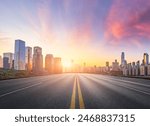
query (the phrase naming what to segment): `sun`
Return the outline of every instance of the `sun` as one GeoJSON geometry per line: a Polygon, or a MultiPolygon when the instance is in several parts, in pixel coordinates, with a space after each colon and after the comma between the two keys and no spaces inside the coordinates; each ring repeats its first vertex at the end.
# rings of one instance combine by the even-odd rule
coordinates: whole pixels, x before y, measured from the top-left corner
{"type": "Polygon", "coordinates": [[[62,63],[63,67],[68,68],[72,67],[71,66],[71,62],[69,61],[63,61],[62,63]]]}

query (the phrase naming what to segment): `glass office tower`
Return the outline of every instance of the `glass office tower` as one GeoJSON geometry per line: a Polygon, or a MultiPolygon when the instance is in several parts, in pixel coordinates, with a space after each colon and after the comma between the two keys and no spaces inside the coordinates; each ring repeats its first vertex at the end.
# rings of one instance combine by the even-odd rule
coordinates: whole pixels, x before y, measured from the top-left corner
{"type": "Polygon", "coordinates": [[[17,70],[25,70],[25,42],[21,40],[15,40],[15,48],[14,63],[14,69],[17,70]]]}

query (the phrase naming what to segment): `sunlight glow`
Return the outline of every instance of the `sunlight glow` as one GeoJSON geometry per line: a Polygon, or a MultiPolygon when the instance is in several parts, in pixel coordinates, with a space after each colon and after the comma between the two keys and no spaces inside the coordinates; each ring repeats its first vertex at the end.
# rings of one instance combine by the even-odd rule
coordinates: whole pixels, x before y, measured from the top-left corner
{"type": "Polygon", "coordinates": [[[64,68],[70,68],[72,65],[70,61],[63,61],[62,64],[64,68]]]}

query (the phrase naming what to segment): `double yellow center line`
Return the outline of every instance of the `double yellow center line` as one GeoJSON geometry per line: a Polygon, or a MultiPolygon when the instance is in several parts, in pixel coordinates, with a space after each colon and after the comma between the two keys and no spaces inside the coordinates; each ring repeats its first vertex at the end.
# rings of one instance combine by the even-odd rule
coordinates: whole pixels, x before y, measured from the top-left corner
{"type": "Polygon", "coordinates": [[[78,77],[76,76],[75,76],[73,88],[71,101],[70,108],[71,109],[75,109],[76,105],[76,86],[78,91],[78,95],[79,105],[80,109],[84,109],[85,107],[83,98],[80,86],[78,77]]]}

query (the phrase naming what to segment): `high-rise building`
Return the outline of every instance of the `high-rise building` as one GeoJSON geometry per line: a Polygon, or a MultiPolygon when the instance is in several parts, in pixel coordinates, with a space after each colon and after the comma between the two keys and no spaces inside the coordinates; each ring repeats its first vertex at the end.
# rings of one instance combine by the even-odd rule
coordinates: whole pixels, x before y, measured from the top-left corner
{"type": "Polygon", "coordinates": [[[121,54],[121,66],[124,66],[125,64],[125,53],[123,51],[121,54]]]}
{"type": "Polygon", "coordinates": [[[62,73],[62,69],[61,58],[59,57],[55,57],[54,60],[54,73],[62,73]]]}
{"type": "Polygon", "coordinates": [[[26,47],[26,70],[31,71],[32,69],[32,47],[26,47]]]}
{"type": "Polygon", "coordinates": [[[136,74],[136,67],[135,62],[132,62],[132,76],[135,76],[136,74]]]}
{"type": "Polygon", "coordinates": [[[13,67],[13,53],[7,52],[9,53],[3,53],[3,68],[6,69],[12,69],[13,67]]]}
{"type": "Polygon", "coordinates": [[[1,55],[0,58],[0,68],[3,68],[3,60],[1,55]]]}
{"type": "Polygon", "coordinates": [[[106,67],[109,67],[109,62],[107,60],[106,65],[106,67]]]}
{"type": "Polygon", "coordinates": [[[119,64],[116,59],[115,62],[112,62],[112,71],[119,71],[120,70],[119,68],[119,64]]]}
{"type": "Polygon", "coordinates": [[[45,58],[45,70],[49,72],[49,73],[53,73],[54,65],[54,59],[52,54],[47,54],[45,58]]]}
{"type": "Polygon", "coordinates": [[[35,47],[34,48],[33,61],[33,71],[37,73],[44,71],[43,70],[43,61],[42,48],[37,46],[35,47]]]}
{"type": "Polygon", "coordinates": [[[109,62],[107,60],[106,65],[105,69],[107,69],[104,71],[109,72],[110,71],[109,62]]]}
{"type": "Polygon", "coordinates": [[[136,64],[139,68],[140,65],[140,63],[139,59],[136,63],[136,64]]]}
{"type": "Polygon", "coordinates": [[[136,76],[139,76],[140,74],[140,61],[137,61],[136,64],[136,76]]]}
{"type": "Polygon", "coordinates": [[[10,65],[9,67],[9,58],[7,57],[3,57],[3,69],[9,69],[10,65]]]}
{"type": "Polygon", "coordinates": [[[15,40],[15,48],[14,63],[14,69],[17,70],[25,70],[25,42],[21,40],[15,40]]]}
{"type": "Polygon", "coordinates": [[[127,68],[128,66],[129,76],[132,76],[132,67],[131,63],[128,63],[127,68]]]}
{"type": "Polygon", "coordinates": [[[143,57],[143,61],[144,65],[148,65],[149,63],[149,55],[146,53],[144,53],[143,57]]]}

